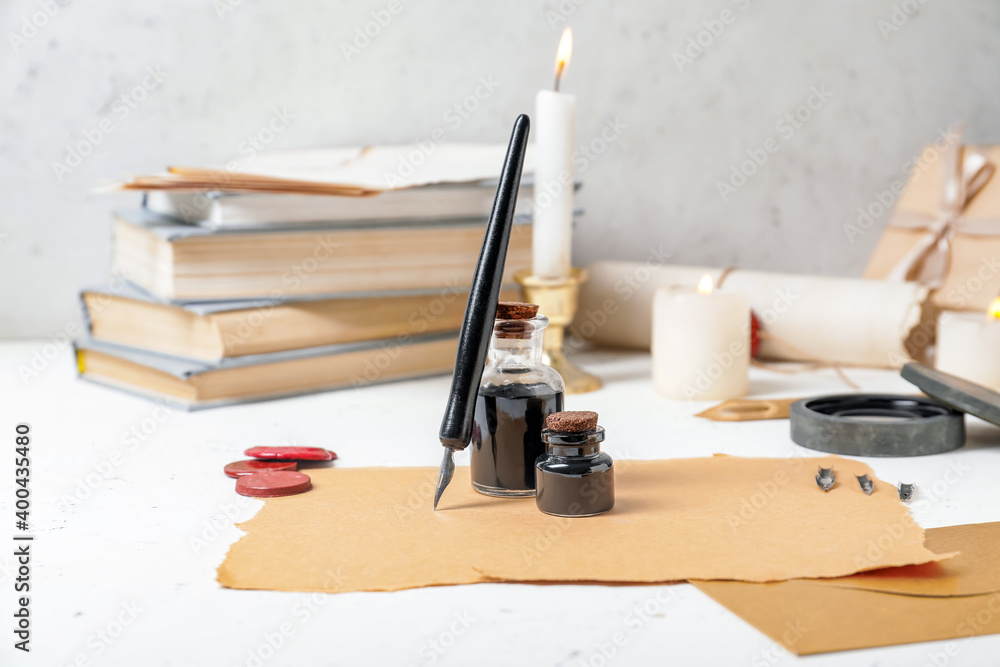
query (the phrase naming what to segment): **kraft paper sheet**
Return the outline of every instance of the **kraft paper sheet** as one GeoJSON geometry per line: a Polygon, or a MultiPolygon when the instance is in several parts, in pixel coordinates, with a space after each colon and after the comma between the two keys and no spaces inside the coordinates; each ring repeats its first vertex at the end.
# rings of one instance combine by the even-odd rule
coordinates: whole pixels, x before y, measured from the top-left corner
{"type": "Polygon", "coordinates": [[[498,581],[662,582],[688,579],[783,580],[792,578],[841,576],[869,569],[937,561],[953,554],[937,554],[924,547],[923,530],[914,522],[891,484],[877,480],[875,494],[866,497],[853,475],[873,472],[866,464],[837,457],[778,459],[716,456],[710,458],[615,462],[617,506],[606,515],[571,520],[539,513],[533,499],[495,499],[472,491],[467,467],[459,467],[436,512],[431,509],[437,470],[432,468],[358,468],[309,470],[315,488],[298,496],[269,499],[256,517],[240,526],[247,532],[232,548],[217,574],[225,587],[295,591],[389,591],[416,587],[498,581]],[[820,464],[837,468],[838,484],[827,494],[818,488],[813,477],[820,464]]]}
{"type": "Polygon", "coordinates": [[[938,562],[867,572],[840,578],[817,580],[814,584],[915,596],[940,597],[983,595],[1000,591],[1000,522],[962,525],[927,530],[925,547],[938,552],[959,551],[959,556],[938,562]]]}
{"type": "Polygon", "coordinates": [[[931,529],[926,532],[926,547],[939,551],[961,549],[959,556],[937,563],[911,566],[835,579],[801,580],[762,584],[735,582],[691,582],[697,587],[788,650],[800,655],[1000,633],[1000,522],[931,529]]]}

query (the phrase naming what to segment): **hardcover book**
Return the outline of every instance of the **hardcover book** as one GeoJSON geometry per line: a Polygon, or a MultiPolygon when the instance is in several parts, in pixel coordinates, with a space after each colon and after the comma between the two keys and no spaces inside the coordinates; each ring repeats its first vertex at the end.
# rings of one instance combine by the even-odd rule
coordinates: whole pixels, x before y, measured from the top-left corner
{"type": "Polygon", "coordinates": [[[457,332],[344,345],[320,347],[227,359],[214,363],[177,358],[91,340],[77,342],[75,350],[79,374],[82,378],[190,410],[285,397],[354,386],[447,373],[453,369],[457,347],[457,332]]]}
{"type": "MultiPolygon", "coordinates": [[[[469,286],[482,244],[487,218],[466,219],[417,224],[371,223],[323,227],[273,228],[219,231],[181,223],[142,209],[116,214],[114,223],[113,270],[161,298],[183,301],[253,298],[275,299],[307,295],[353,295],[382,291],[422,292],[454,286],[469,286]]],[[[511,283],[514,272],[531,266],[531,227],[522,216],[512,228],[504,280],[511,283]]]]}
{"type": "MultiPolygon", "coordinates": [[[[467,289],[450,287],[423,294],[380,294],[356,297],[283,300],[236,300],[181,304],[165,302],[138,288],[129,286],[115,290],[85,290],[80,294],[89,335],[97,341],[140,348],[159,353],[214,362],[224,359],[292,350],[454,331],[460,328],[468,296],[467,289]]],[[[520,291],[516,287],[503,289],[501,300],[520,301],[520,291]]]]}

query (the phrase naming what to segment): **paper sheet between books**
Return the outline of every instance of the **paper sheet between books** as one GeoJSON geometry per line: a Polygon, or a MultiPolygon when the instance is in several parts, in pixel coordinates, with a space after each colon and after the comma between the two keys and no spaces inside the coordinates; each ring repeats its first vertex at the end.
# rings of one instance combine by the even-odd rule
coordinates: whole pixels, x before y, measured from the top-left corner
{"type": "MultiPolygon", "coordinates": [[[[150,190],[154,189],[283,192],[353,196],[367,196],[386,190],[445,183],[464,183],[498,178],[506,148],[506,144],[468,144],[448,142],[434,145],[415,144],[265,152],[258,154],[251,164],[237,161],[215,166],[174,166],[165,174],[141,175],[115,185],[111,189],[150,190]]],[[[523,170],[525,175],[532,174],[534,166],[534,149],[529,145],[523,170]]]]}

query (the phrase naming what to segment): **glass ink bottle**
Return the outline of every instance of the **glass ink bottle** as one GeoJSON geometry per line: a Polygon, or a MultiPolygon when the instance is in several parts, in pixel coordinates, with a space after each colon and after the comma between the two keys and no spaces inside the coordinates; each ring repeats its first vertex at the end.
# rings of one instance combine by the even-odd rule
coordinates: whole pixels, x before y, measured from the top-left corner
{"type": "Polygon", "coordinates": [[[585,517],[601,514],[612,509],[615,501],[613,458],[600,450],[600,444],[605,438],[605,430],[597,424],[598,416],[594,411],[556,413],[548,417],[542,435],[547,452],[536,461],[537,490],[536,503],[541,512],[562,517],[585,517]]]}
{"type": "Polygon", "coordinates": [[[490,345],[489,358],[482,379],[476,405],[471,457],[471,477],[474,490],[487,495],[508,497],[531,496],[535,494],[535,460],[545,452],[541,436],[546,417],[563,409],[564,382],[556,370],[542,363],[542,336],[549,319],[537,315],[538,305],[510,302],[500,302],[490,345]]]}

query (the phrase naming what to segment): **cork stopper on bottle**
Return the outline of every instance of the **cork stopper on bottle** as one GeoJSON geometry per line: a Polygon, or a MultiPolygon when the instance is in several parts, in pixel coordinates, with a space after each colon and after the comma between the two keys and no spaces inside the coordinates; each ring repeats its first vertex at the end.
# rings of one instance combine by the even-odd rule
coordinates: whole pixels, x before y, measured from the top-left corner
{"type": "Polygon", "coordinates": [[[598,413],[590,411],[565,411],[552,414],[546,417],[545,424],[547,429],[558,432],[569,433],[579,433],[593,430],[597,427],[598,421],[598,413]]]}
{"type": "Polygon", "coordinates": [[[531,319],[536,316],[540,306],[535,304],[516,302],[511,302],[501,301],[498,304],[496,319],[513,320],[531,319]]]}
{"type": "Polygon", "coordinates": [[[495,330],[498,338],[514,338],[525,339],[530,337],[531,325],[517,320],[526,320],[534,318],[537,314],[539,306],[535,304],[516,302],[499,302],[495,319],[504,321],[498,323],[495,330]]]}

